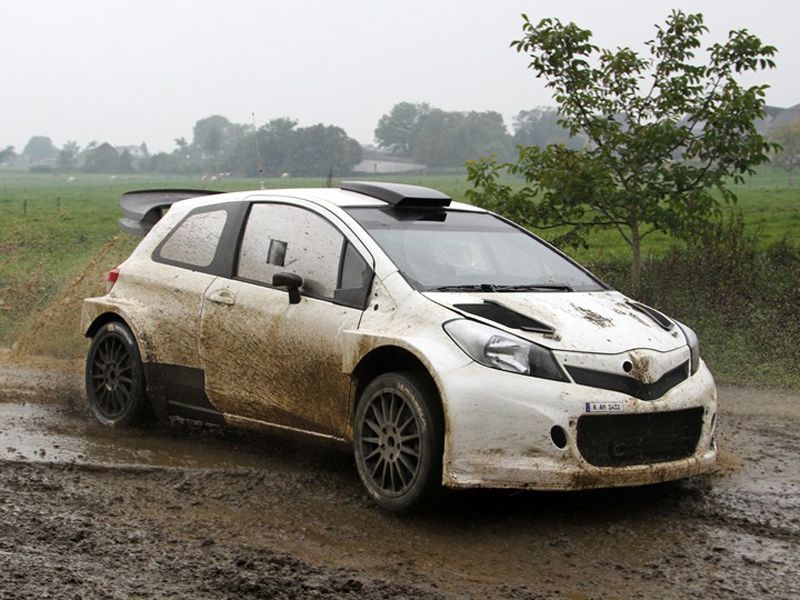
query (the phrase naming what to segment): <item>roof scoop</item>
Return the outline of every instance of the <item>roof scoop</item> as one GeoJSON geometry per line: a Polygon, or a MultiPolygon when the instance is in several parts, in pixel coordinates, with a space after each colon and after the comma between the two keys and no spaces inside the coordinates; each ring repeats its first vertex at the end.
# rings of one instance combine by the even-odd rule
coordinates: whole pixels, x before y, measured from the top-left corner
{"type": "Polygon", "coordinates": [[[393,183],[348,181],[340,183],[340,189],[360,193],[385,202],[399,208],[440,208],[449,206],[452,201],[450,197],[437,190],[421,186],[393,183]]]}

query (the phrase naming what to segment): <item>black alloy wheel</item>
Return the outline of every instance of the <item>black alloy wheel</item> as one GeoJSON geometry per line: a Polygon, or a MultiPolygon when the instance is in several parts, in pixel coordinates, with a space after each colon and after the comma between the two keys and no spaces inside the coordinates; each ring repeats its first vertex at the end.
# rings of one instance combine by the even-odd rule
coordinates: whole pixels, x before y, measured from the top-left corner
{"type": "Polygon", "coordinates": [[[123,427],[145,421],[150,407],[144,393],[144,384],[143,369],[137,344],[129,328],[121,322],[113,321],[102,326],[93,338],[88,354],[86,368],[86,390],[91,411],[97,420],[104,425],[123,427]]]}

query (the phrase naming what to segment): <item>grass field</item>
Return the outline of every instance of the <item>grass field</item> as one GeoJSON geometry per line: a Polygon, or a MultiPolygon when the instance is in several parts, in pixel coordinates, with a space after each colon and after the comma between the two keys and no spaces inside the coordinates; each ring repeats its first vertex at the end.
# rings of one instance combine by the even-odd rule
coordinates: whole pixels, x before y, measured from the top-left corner
{"type": "MultiPolygon", "coordinates": [[[[69,181],[67,175],[40,175],[0,169],[0,346],[22,345],[25,350],[67,357],[79,356],[85,350],[77,335],[80,298],[102,291],[104,273],[124,259],[135,246],[137,239],[121,233],[116,222],[120,215],[119,198],[123,192],[135,189],[174,187],[200,189],[210,188],[228,191],[259,189],[259,180],[230,178],[210,183],[196,177],[108,176],[74,175],[75,181],[69,181]]],[[[736,189],[739,203],[723,211],[740,211],[749,231],[758,233],[761,248],[783,238],[800,244],[800,185],[788,186],[785,174],[769,168],[736,189]]],[[[579,261],[595,263],[626,258],[628,249],[614,231],[600,231],[591,236],[589,249],[573,253],[579,261]]],[[[380,179],[425,185],[439,189],[459,200],[464,200],[467,183],[465,174],[450,175],[388,175],[380,179]]],[[[265,188],[317,187],[326,185],[324,179],[290,178],[265,180],[265,188]]],[[[646,240],[644,254],[665,254],[673,242],[665,236],[655,234],[646,240]]]]}

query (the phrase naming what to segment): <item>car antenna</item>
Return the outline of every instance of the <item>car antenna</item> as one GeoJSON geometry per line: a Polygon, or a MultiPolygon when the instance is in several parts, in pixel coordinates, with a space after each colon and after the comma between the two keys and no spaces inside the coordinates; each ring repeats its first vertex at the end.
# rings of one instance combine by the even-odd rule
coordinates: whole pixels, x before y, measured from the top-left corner
{"type": "Polygon", "coordinates": [[[258,130],[256,126],[256,122],[255,115],[254,111],[251,112],[255,135],[256,149],[256,156],[258,164],[259,170],[259,175],[260,189],[265,189],[263,178],[263,162],[260,156],[260,151],[258,135],[258,130]]]}

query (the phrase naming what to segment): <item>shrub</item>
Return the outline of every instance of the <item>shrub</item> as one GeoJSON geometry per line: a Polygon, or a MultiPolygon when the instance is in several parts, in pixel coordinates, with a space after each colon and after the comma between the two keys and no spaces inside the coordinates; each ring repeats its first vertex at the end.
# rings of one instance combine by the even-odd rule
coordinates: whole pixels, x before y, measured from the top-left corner
{"type": "MultiPolygon", "coordinates": [[[[638,299],[684,322],[696,330],[701,340],[704,358],[719,380],[739,383],[758,382],[795,385],[800,383],[800,278],[800,248],[783,239],[762,251],[757,250],[757,236],[746,233],[741,218],[732,218],[718,224],[688,244],[672,247],[666,255],[658,257],[648,256],[643,264],[642,288],[638,299]]],[[[627,265],[619,261],[592,265],[595,272],[613,286],[628,292],[627,265]]]]}

